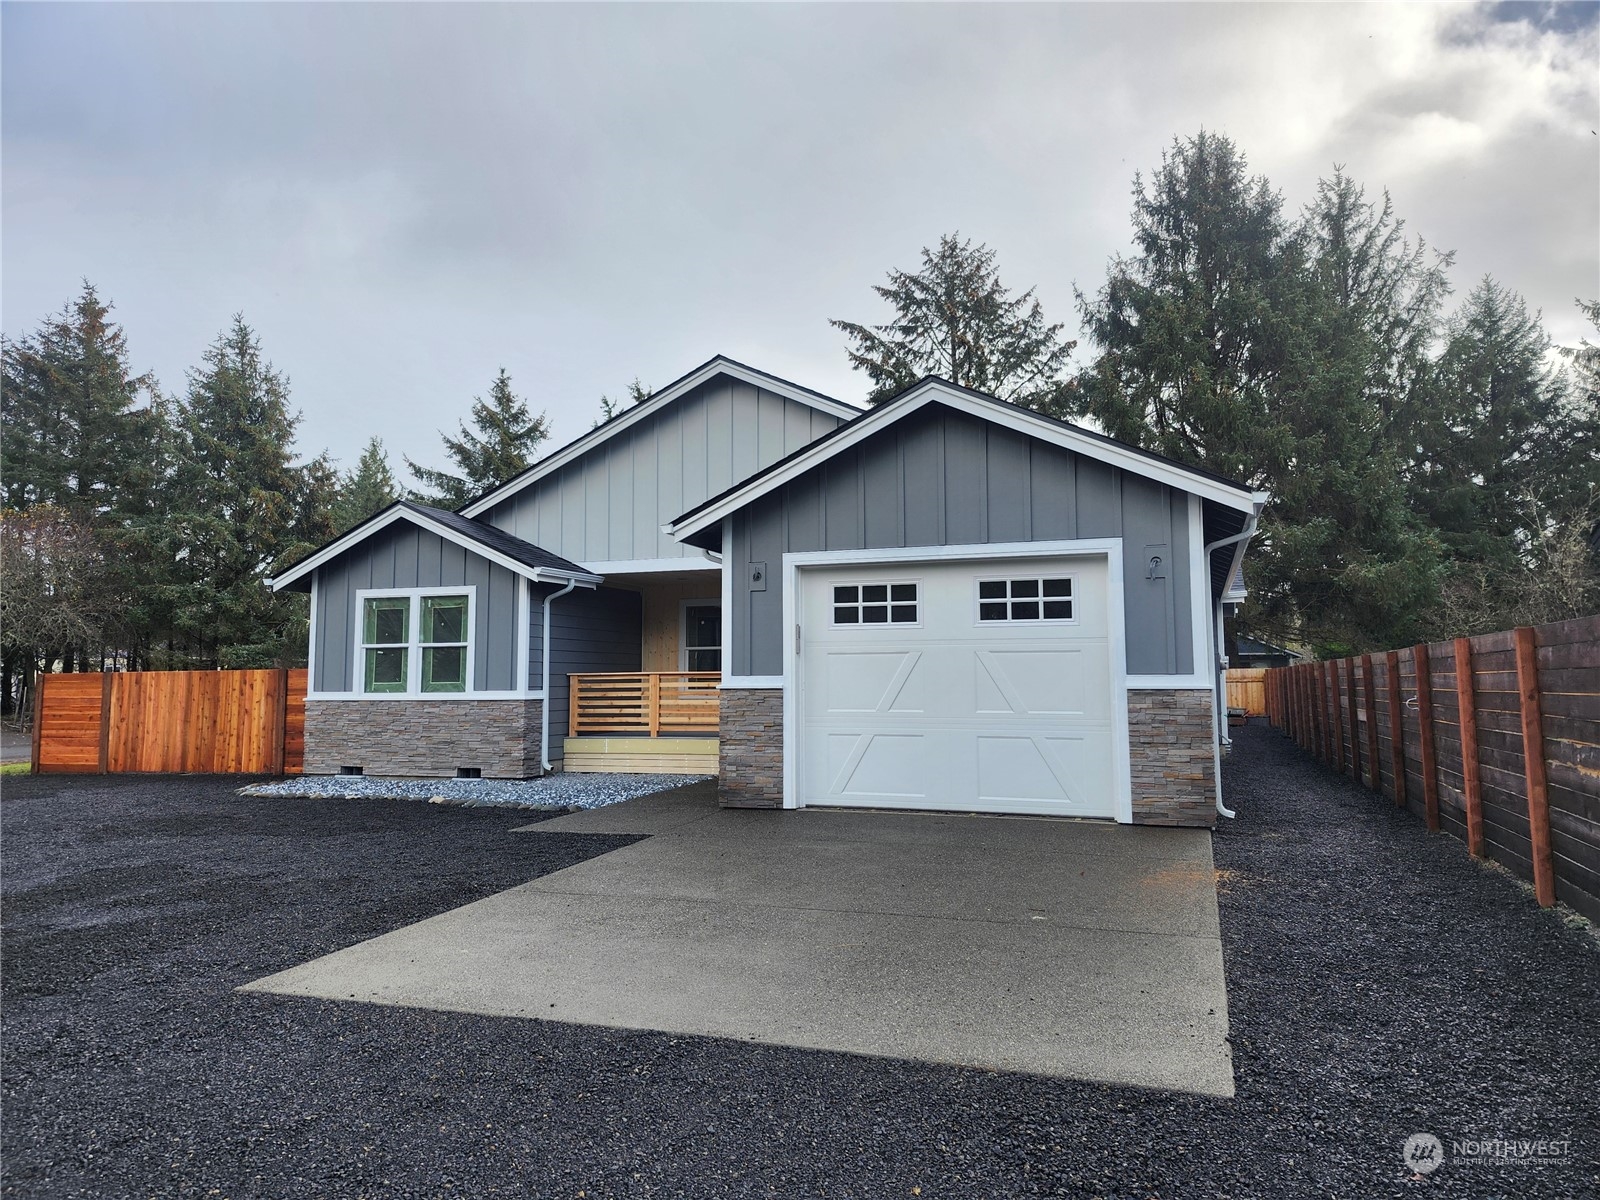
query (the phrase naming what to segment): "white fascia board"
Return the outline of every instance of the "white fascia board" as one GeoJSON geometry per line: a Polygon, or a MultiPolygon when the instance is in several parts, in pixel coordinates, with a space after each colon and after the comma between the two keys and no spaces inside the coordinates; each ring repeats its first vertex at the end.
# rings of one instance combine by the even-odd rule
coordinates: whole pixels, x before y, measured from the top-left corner
{"type": "Polygon", "coordinates": [[[516,560],[427,517],[411,510],[397,507],[384,516],[350,531],[289,571],[268,581],[272,590],[278,591],[396,522],[406,520],[520,576],[538,582],[573,582],[582,587],[595,588],[603,582],[604,576],[587,572],[573,573],[545,567],[534,567],[516,560]]]}
{"type": "Polygon", "coordinates": [[[1247,491],[1215,481],[1177,465],[1154,460],[1133,449],[1098,440],[1082,432],[1061,426],[1019,407],[985,402],[935,380],[904,398],[867,413],[848,430],[812,446],[777,470],[771,471],[687,519],[663,524],[663,531],[680,541],[713,525],[751,501],[788,483],[813,467],[931,403],[941,403],[974,416],[1170,486],[1239,511],[1258,511],[1268,498],[1268,493],[1247,491]]]}
{"type": "Polygon", "coordinates": [[[595,430],[581,436],[460,511],[463,516],[475,517],[606,442],[611,438],[659,411],[682,396],[719,375],[725,375],[845,420],[859,416],[862,410],[854,406],[814,393],[726,359],[716,358],[666,389],[595,430]]]}
{"type": "Polygon", "coordinates": [[[614,560],[584,563],[585,568],[602,577],[626,575],[718,571],[721,564],[699,556],[680,558],[614,560]]]}

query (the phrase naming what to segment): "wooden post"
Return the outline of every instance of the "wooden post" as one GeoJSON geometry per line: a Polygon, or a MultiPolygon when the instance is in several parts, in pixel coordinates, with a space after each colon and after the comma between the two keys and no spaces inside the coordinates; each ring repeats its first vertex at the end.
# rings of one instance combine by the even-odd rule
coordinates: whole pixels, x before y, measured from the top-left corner
{"type": "Polygon", "coordinates": [[[1540,906],[1549,907],[1555,903],[1554,876],[1550,834],[1547,782],[1542,727],[1542,719],[1534,629],[1530,627],[1517,627],[1514,635],[1530,831],[1531,855],[1536,895],[1540,906]]]}
{"type": "Polygon", "coordinates": [[[1340,689],[1340,674],[1338,660],[1330,660],[1327,664],[1327,686],[1329,690],[1329,717],[1330,757],[1331,765],[1342,774],[1345,770],[1343,719],[1340,689]]]}
{"type": "Polygon", "coordinates": [[[33,711],[33,724],[31,738],[31,773],[36,774],[40,772],[41,743],[42,733],[44,683],[47,677],[47,673],[38,672],[34,678],[33,711]]]}
{"type": "Polygon", "coordinates": [[[1371,654],[1363,654],[1362,659],[1362,672],[1364,684],[1364,698],[1367,723],[1367,755],[1371,789],[1381,793],[1381,774],[1378,733],[1374,658],[1371,654]]]}
{"type": "Polygon", "coordinates": [[[1312,716],[1312,743],[1309,748],[1319,761],[1326,761],[1326,737],[1323,719],[1323,713],[1326,691],[1321,662],[1310,665],[1307,688],[1311,700],[1312,716]]]}
{"type": "Polygon", "coordinates": [[[275,683],[277,690],[276,702],[273,707],[273,727],[270,735],[272,740],[269,749],[269,767],[273,775],[280,776],[284,774],[285,755],[285,743],[287,724],[288,682],[288,669],[280,669],[275,672],[275,683]]]}
{"type": "Polygon", "coordinates": [[[1389,722],[1391,742],[1391,766],[1393,777],[1395,806],[1404,809],[1406,802],[1406,786],[1404,752],[1403,697],[1400,666],[1400,656],[1398,651],[1389,651],[1386,655],[1386,668],[1388,676],[1389,710],[1389,722]]]}
{"type": "Polygon", "coordinates": [[[1427,644],[1420,644],[1413,648],[1418,703],[1420,752],[1423,781],[1426,822],[1429,831],[1438,831],[1440,827],[1431,684],[1431,668],[1427,644]]]}
{"type": "MultiPolygon", "coordinates": [[[[582,684],[582,675],[569,675],[569,724],[568,737],[576,737],[578,732],[578,715],[582,684]]],[[[544,703],[549,703],[548,696],[544,703]]]]}
{"type": "Polygon", "coordinates": [[[1457,684],[1457,699],[1463,771],[1468,851],[1475,857],[1484,857],[1484,826],[1481,796],[1475,697],[1471,642],[1466,636],[1454,640],[1454,653],[1457,684]]]}
{"type": "Polygon", "coordinates": [[[649,736],[653,738],[659,736],[660,720],[660,697],[659,693],[660,675],[656,673],[651,673],[646,676],[648,690],[647,695],[649,736]]]}
{"type": "Polygon", "coordinates": [[[1362,780],[1361,755],[1356,666],[1355,657],[1351,656],[1344,660],[1347,691],[1347,708],[1350,750],[1350,775],[1358,783],[1362,780]]]}
{"type": "Polygon", "coordinates": [[[110,672],[101,672],[102,685],[98,756],[98,774],[108,774],[110,739],[112,687],[112,677],[110,672]]]}

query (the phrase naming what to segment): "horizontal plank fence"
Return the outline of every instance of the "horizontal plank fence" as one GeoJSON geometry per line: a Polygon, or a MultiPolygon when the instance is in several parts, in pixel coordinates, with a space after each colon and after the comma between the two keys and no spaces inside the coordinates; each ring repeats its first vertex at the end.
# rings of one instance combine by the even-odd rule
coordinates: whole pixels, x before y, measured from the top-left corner
{"type": "Polygon", "coordinates": [[[650,673],[575,673],[569,675],[569,737],[587,734],[642,734],[652,737],[667,735],[717,735],[719,724],[721,675],[716,672],[658,672],[650,673]]]}
{"type": "Polygon", "coordinates": [[[32,763],[35,773],[166,773],[299,774],[303,765],[307,674],[306,670],[258,670],[78,673],[42,675],[36,687],[32,763]]]}
{"type": "Polygon", "coordinates": [[[1229,709],[1241,709],[1249,716],[1266,716],[1266,686],[1267,668],[1230,668],[1225,673],[1226,701],[1229,709]]]}
{"type": "Polygon", "coordinates": [[[1540,904],[1561,902],[1600,922],[1600,615],[1380,653],[1271,669],[1265,684],[1267,714],[1272,724],[1325,763],[1418,815],[1429,827],[1459,837],[1473,855],[1493,860],[1534,885],[1540,904]]]}

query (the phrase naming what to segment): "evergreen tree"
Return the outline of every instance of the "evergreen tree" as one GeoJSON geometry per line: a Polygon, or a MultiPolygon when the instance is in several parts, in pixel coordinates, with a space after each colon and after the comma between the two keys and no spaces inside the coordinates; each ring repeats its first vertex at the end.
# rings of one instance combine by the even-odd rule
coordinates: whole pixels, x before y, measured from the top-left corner
{"type": "Polygon", "coordinates": [[[411,472],[429,492],[413,493],[417,500],[446,508],[457,509],[480,493],[518,474],[533,462],[537,449],[550,435],[547,415],[532,416],[526,401],[512,393],[510,377],[502,367],[492,385],[488,401],[475,397],[471,410],[472,428],[462,421],[456,437],[441,433],[447,455],[455,464],[460,474],[420,466],[408,458],[404,459],[411,472]]]}
{"type": "Polygon", "coordinates": [[[231,667],[266,666],[303,657],[293,636],[302,628],[304,598],[272,593],[264,582],[274,566],[305,547],[295,526],[306,523],[306,472],[294,466],[292,444],[300,417],[288,408],[288,383],[263,357],[259,341],[240,315],[206,350],[203,367],[190,372],[188,393],[181,407],[182,459],[175,473],[175,491],[181,508],[168,516],[174,624],[195,663],[231,667]]]}
{"type": "Polygon", "coordinates": [[[1448,341],[1436,369],[1430,411],[1422,424],[1412,482],[1414,502],[1438,530],[1450,556],[1446,622],[1481,630],[1558,619],[1595,598],[1592,534],[1600,512],[1600,416],[1592,375],[1583,378],[1584,359],[1576,357],[1577,379],[1552,367],[1548,334],[1520,296],[1487,277],[1470,294],[1450,324],[1448,341]],[[1553,593],[1546,585],[1560,580],[1553,593]]]}
{"type": "Polygon", "coordinates": [[[887,285],[872,289],[895,309],[893,319],[879,326],[832,319],[829,323],[846,334],[852,346],[846,353],[853,368],[866,372],[874,385],[868,399],[877,404],[928,375],[939,375],[950,381],[1042,412],[1060,409],[1069,385],[1064,377],[1075,342],[1061,340],[1062,324],[1047,324],[1033,288],[1015,297],[1001,282],[994,267],[995,252],[954,235],[941,236],[937,249],[923,248],[920,272],[889,271],[887,285]]]}
{"type": "Polygon", "coordinates": [[[631,405],[638,405],[650,399],[654,394],[653,389],[642,384],[637,376],[628,386],[624,397],[614,400],[603,394],[600,400],[601,417],[595,424],[602,424],[619,415],[631,405]]]}
{"type": "Polygon", "coordinates": [[[1443,277],[1402,240],[1388,207],[1373,207],[1340,173],[1324,183],[1317,202],[1298,225],[1283,216],[1281,198],[1228,138],[1204,132],[1174,144],[1148,181],[1136,176],[1133,214],[1136,255],[1113,260],[1108,280],[1093,299],[1079,295],[1086,330],[1100,353],[1081,379],[1080,409],[1116,437],[1274,493],[1252,556],[1250,624],[1268,634],[1335,650],[1401,643],[1415,634],[1419,615],[1436,596],[1438,556],[1428,535],[1409,514],[1398,482],[1403,464],[1387,437],[1409,394],[1443,277]]]}
{"type": "Polygon", "coordinates": [[[400,490],[394,477],[381,439],[375,436],[368,441],[355,468],[342,479],[334,511],[335,533],[349,529],[399,499],[400,490]]]}

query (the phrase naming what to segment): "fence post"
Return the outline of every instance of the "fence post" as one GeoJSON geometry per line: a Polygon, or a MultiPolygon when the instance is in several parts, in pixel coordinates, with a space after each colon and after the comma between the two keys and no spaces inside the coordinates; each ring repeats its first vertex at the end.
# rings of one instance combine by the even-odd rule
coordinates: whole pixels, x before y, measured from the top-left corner
{"type": "Polygon", "coordinates": [[[1475,857],[1484,857],[1484,822],[1481,798],[1475,696],[1471,642],[1466,636],[1454,639],[1454,653],[1457,683],[1457,699],[1462,756],[1468,851],[1475,857]]]}
{"type": "Polygon", "coordinates": [[[98,774],[108,774],[111,719],[112,677],[110,672],[101,672],[102,681],[98,757],[98,774]]]}
{"type": "Polygon", "coordinates": [[[1329,689],[1330,719],[1330,758],[1332,766],[1341,773],[1345,772],[1343,716],[1343,707],[1341,700],[1339,660],[1330,660],[1327,665],[1327,685],[1329,689]]]}
{"type": "Polygon", "coordinates": [[[36,774],[40,773],[41,740],[42,736],[42,719],[44,711],[43,697],[45,680],[49,676],[44,672],[35,673],[33,695],[33,723],[31,741],[31,773],[36,774]]]}
{"type": "Polygon", "coordinates": [[[287,710],[289,689],[287,668],[279,668],[275,673],[275,680],[278,691],[273,717],[272,748],[269,766],[273,775],[280,776],[284,774],[286,752],[285,745],[287,725],[287,710]]]}
{"type": "Polygon", "coordinates": [[[1350,746],[1350,773],[1355,782],[1360,783],[1362,774],[1357,684],[1356,679],[1356,660],[1352,655],[1344,660],[1347,691],[1347,708],[1350,746]]]}
{"type": "Polygon", "coordinates": [[[1367,752],[1370,787],[1381,794],[1381,772],[1377,718],[1374,658],[1370,653],[1362,655],[1362,669],[1365,711],[1367,719],[1367,752]]]}
{"type": "Polygon", "coordinates": [[[1327,739],[1324,718],[1324,712],[1326,697],[1326,682],[1322,663],[1318,662],[1311,666],[1308,688],[1313,703],[1313,743],[1311,748],[1314,755],[1319,761],[1327,762],[1327,739]]]}
{"type": "Polygon", "coordinates": [[[1550,840],[1548,793],[1542,729],[1542,719],[1534,629],[1530,627],[1518,627],[1514,633],[1529,819],[1532,865],[1536,895],[1540,906],[1549,907],[1555,903],[1553,862],[1550,840]]]}
{"type": "Polygon", "coordinates": [[[1401,681],[1399,652],[1390,650],[1386,655],[1389,697],[1389,719],[1391,742],[1391,767],[1393,776],[1395,806],[1404,809],[1406,801],[1406,789],[1404,757],[1403,691],[1401,681]]]}
{"type": "Polygon", "coordinates": [[[1427,644],[1419,644],[1413,648],[1418,703],[1420,752],[1423,780],[1426,821],[1428,829],[1436,832],[1440,828],[1435,745],[1434,740],[1431,680],[1431,666],[1427,644]]]}

